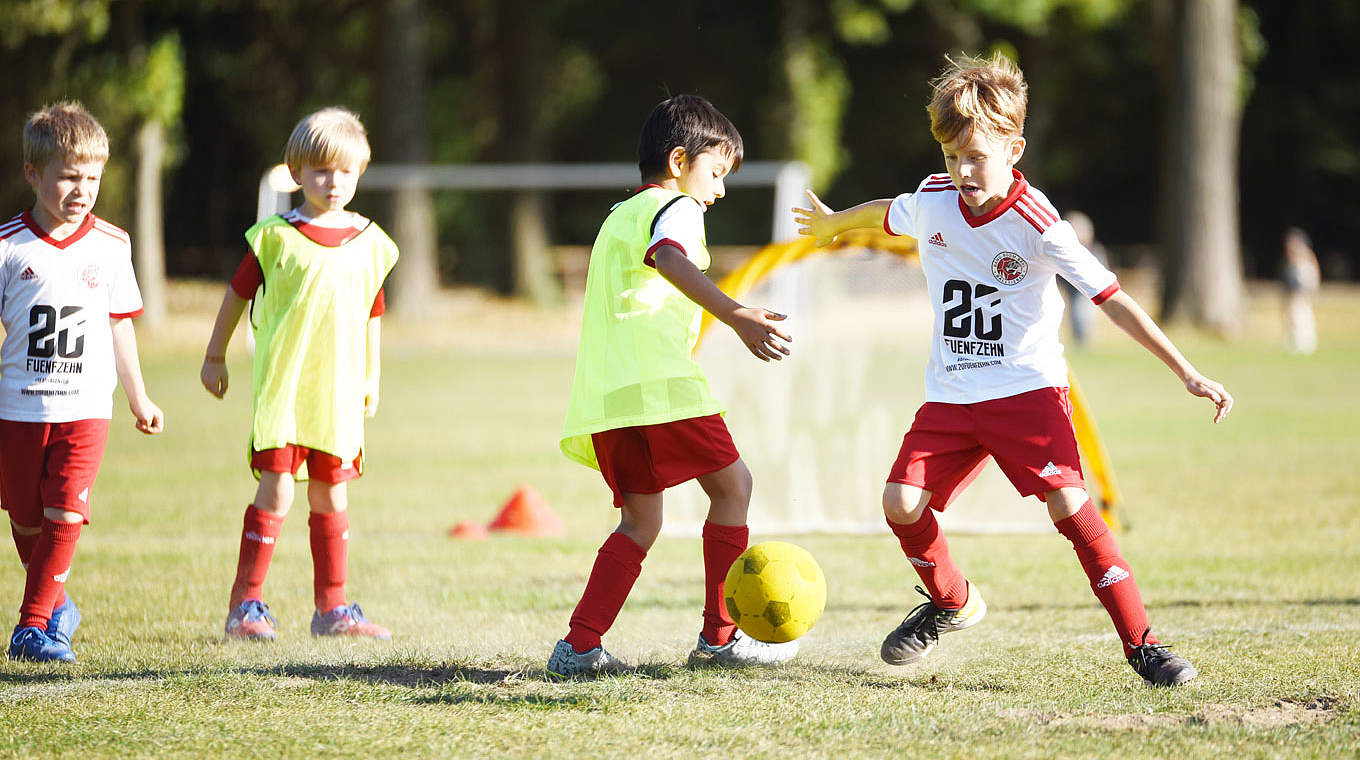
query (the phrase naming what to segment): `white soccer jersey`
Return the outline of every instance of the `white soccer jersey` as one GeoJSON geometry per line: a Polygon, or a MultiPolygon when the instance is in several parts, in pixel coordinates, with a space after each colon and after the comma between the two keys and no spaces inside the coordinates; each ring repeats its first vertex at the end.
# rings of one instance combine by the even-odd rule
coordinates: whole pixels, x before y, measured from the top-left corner
{"type": "Polygon", "coordinates": [[[702,205],[698,200],[688,196],[680,196],[665,206],[656,216],[647,250],[648,258],[662,243],[668,243],[678,248],[693,262],[702,269],[707,269],[708,265],[707,257],[700,253],[707,250],[705,237],[704,210],[702,205]]]}
{"type": "Polygon", "coordinates": [[[132,266],[128,233],[90,213],[75,233],[60,241],[49,239],[27,211],[0,225],[0,316],[6,333],[0,351],[0,419],[35,422],[63,422],[112,416],[112,393],[117,382],[109,319],[134,317],[142,312],[142,302],[132,266]]]}
{"type": "Polygon", "coordinates": [[[973,404],[1047,387],[1068,387],[1068,371],[1059,337],[1064,305],[1054,277],[1058,274],[1098,305],[1118,290],[1117,278],[1084,247],[1041,192],[1030,186],[1019,172],[1014,170],[1015,185],[999,207],[982,216],[971,216],[947,174],[930,175],[914,192],[893,199],[883,225],[890,234],[915,237],[934,312],[932,347],[925,378],[926,401],[973,404]]]}

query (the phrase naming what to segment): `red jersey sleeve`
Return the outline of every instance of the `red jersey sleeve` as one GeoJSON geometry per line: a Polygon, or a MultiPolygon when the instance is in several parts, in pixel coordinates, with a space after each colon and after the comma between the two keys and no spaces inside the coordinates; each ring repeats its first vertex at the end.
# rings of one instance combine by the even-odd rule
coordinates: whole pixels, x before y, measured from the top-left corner
{"type": "Polygon", "coordinates": [[[248,249],[236,272],[230,280],[230,286],[239,298],[246,300],[252,300],[263,281],[263,271],[253,251],[248,249]]]}

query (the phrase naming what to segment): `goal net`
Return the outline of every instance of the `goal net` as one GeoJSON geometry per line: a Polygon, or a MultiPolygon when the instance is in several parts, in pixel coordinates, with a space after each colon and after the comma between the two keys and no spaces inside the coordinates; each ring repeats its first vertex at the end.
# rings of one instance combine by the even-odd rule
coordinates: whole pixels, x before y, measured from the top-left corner
{"type": "MultiPolygon", "coordinates": [[[[762,254],[771,264],[733,273],[734,281],[722,285],[746,305],[763,306],[788,315],[792,354],[779,363],[756,360],[734,334],[718,325],[708,325],[696,354],[716,396],[727,408],[726,422],[755,482],[749,521],[752,529],[765,534],[820,532],[886,532],[880,500],[887,474],[924,394],[924,377],[933,313],[912,241],[873,234],[833,255],[812,255],[807,240],[769,247],[762,254]],[[898,246],[896,254],[885,252],[884,245],[898,246]]],[[[1020,498],[993,461],[939,518],[945,529],[964,532],[1041,532],[1054,530],[1041,501],[1020,498]]],[[[701,530],[709,500],[695,481],[667,492],[666,529],[670,534],[693,535],[701,530]]]]}

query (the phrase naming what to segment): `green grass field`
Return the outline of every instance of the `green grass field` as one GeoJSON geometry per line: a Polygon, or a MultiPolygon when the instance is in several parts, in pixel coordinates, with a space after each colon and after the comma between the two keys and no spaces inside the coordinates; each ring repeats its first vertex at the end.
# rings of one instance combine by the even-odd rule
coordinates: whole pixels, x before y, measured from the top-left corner
{"type": "MultiPolygon", "coordinates": [[[[827,610],[794,663],[781,668],[740,672],[685,669],[703,605],[699,540],[661,538],[606,644],[643,668],[638,675],[587,683],[548,683],[542,668],[581,591],[597,547],[616,519],[599,476],[562,458],[555,449],[572,369],[573,313],[540,314],[474,299],[440,312],[430,326],[388,325],[382,409],[370,426],[365,477],[352,487],[351,599],[396,633],[393,644],[313,640],[308,634],[312,586],[303,502],[290,515],[265,591],[281,628],[275,645],[227,644],[220,635],[244,509],[255,487],[243,464],[250,405],[248,364],[240,345],[232,348],[233,389],[222,403],[202,391],[196,374],[217,285],[208,297],[184,297],[173,331],[140,337],[148,385],[167,413],[168,431],[155,439],[136,434],[120,395],[107,456],[68,587],[84,612],[75,667],[42,666],[0,660],[0,756],[233,756],[638,757],[1353,757],[1360,753],[1360,473],[1354,463],[1360,433],[1360,290],[1328,290],[1320,303],[1322,350],[1304,359],[1279,350],[1276,295],[1258,294],[1250,337],[1229,345],[1178,330],[1172,336],[1204,372],[1227,383],[1238,405],[1225,425],[1213,427],[1209,403],[1188,397],[1165,368],[1109,327],[1092,349],[1072,356],[1114,459],[1133,528],[1121,538],[1158,632],[1198,666],[1202,677],[1180,690],[1150,690],[1133,674],[1066,541],[1050,535],[952,537],[954,558],[985,592],[991,611],[984,625],[949,637],[919,666],[892,669],[877,660],[879,641],[915,603],[914,576],[891,536],[798,536],[826,570],[827,610]],[[457,542],[443,535],[457,520],[487,520],[517,483],[536,485],[568,524],[566,538],[457,542]]],[[[4,610],[18,607],[23,576],[11,553],[0,565],[4,610]]]]}

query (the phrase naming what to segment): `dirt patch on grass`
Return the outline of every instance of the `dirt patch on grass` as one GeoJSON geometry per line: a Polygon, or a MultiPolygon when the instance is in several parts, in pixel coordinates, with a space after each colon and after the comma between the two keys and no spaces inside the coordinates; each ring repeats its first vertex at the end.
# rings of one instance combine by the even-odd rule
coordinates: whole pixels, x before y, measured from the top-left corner
{"type": "Polygon", "coordinates": [[[1035,722],[1047,726],[1075,726],[1119,731],[1130,730],[1144,730],[1182,725],[1244,725],[1259,728],[1273,728],[1324,723],[1338,717],[1347,707],[1345,698],[1329,695],[1321,695],[1302,700],[1276,700],[1269,705],[1250,707],[1223,705],[1207,705],[1192,714],[1085,714],[1063,713],[1022,708],[1014,708],[1000,712],[1001,717],[1018,721],[1035,722]]]}

